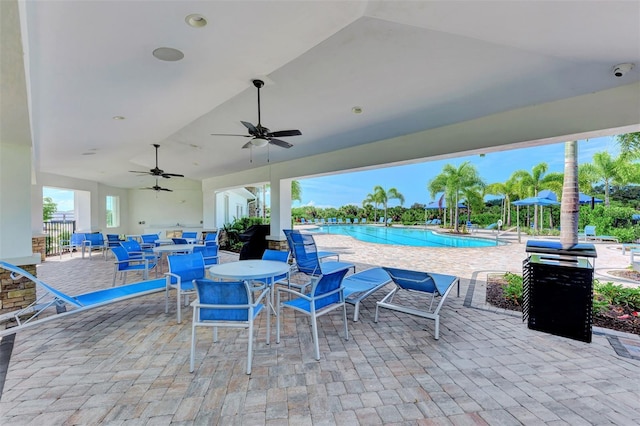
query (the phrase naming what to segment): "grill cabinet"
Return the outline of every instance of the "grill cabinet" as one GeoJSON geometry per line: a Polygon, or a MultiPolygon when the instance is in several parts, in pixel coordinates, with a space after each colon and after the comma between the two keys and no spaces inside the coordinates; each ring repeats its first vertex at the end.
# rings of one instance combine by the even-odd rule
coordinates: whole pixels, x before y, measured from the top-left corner
{"type": "Polygon", "coordinates": [[[589,261],[597,257],[594,244],[578,244],[564,249],[559,242],[531,240],[527,242],[526,250],[528,256],[523,263],[523,321],[528,321],[528,328],[589,343],[592,339],[592,326],[593,278],[594,264],[589,261]]]}

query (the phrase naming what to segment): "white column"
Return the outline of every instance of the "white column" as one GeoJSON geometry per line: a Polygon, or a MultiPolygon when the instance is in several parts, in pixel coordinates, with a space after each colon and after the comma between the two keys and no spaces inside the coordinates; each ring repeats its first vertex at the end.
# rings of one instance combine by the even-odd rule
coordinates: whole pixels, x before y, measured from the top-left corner
{"type": "MultiPolygon", "coordinates": [[[[31,204],[31,150],[28,144],[13,144],[0,141],[0,258],[11,263],[24,264],[29,258],[33,258],[32,247],[31,204]]],[[[39,263],[39,254],[36,260],[28,263],[39,263]]]]}
{"type": "Polygon", "coordinates": [[[270,237],[275,238],[284,239],[284,234],[282,230],[291,228],[291,183],[292,179],[284,179],[272,178],[270,185],[271,190],[270,201],[271,214],[270,217],[270,237]]]}

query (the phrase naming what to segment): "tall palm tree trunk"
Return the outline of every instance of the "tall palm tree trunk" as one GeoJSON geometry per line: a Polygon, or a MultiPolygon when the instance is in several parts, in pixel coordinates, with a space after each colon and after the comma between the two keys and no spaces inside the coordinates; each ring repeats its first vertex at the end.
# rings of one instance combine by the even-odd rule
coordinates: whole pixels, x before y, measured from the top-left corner
{"type": "Polygon", "coordinates": [[[561,221],[560,241],[563,248],[568,248],[578,243],[579,196],[578,181],[577,146],[577,141],[565,142],[565,157],[564,178],[561,205],[561,221]]]}

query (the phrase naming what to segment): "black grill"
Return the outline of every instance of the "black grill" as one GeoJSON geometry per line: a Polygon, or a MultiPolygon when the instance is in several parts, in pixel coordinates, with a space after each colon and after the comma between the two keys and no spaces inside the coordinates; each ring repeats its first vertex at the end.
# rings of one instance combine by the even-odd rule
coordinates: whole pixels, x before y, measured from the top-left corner
{"type": "Polygon", "coordinates": [[[529,256],[523,263],[523,321],[528,321],[528,328],[590,343],[592,338],[593,266],[588,260],[597,256],[595,248],[592,244],[579,244],[564,249],[559,242],[545,241],[528,241],[526,249],[529,256]]]}

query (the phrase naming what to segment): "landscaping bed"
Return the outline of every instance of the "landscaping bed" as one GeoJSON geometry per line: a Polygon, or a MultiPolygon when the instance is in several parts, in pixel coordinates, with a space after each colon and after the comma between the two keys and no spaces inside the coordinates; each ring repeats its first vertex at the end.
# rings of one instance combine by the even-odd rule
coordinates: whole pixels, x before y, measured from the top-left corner
{"type": "MultiPolygon", "coordinates": [[[[633,289],[627,289],[608,283],[602,284],[596,281],[595,286],[593,325],[613,330],[631,333],[640,335],[640,317],[638,313],[638,303],[640,299],[640,287],[633,289]]],[[[521,290],[518,295],[518,278],[521,284],[521,278],[513,274],[501,275],[488,275],[487,282],[486,301],[493,306],[514,311],[522,311],[521,305],[522,301],[521,290]]],[[[618,271],[624,273],[624,277],[628,279],[637,278],[640,284],[640,278],[635,271],[618,271]]]]}

